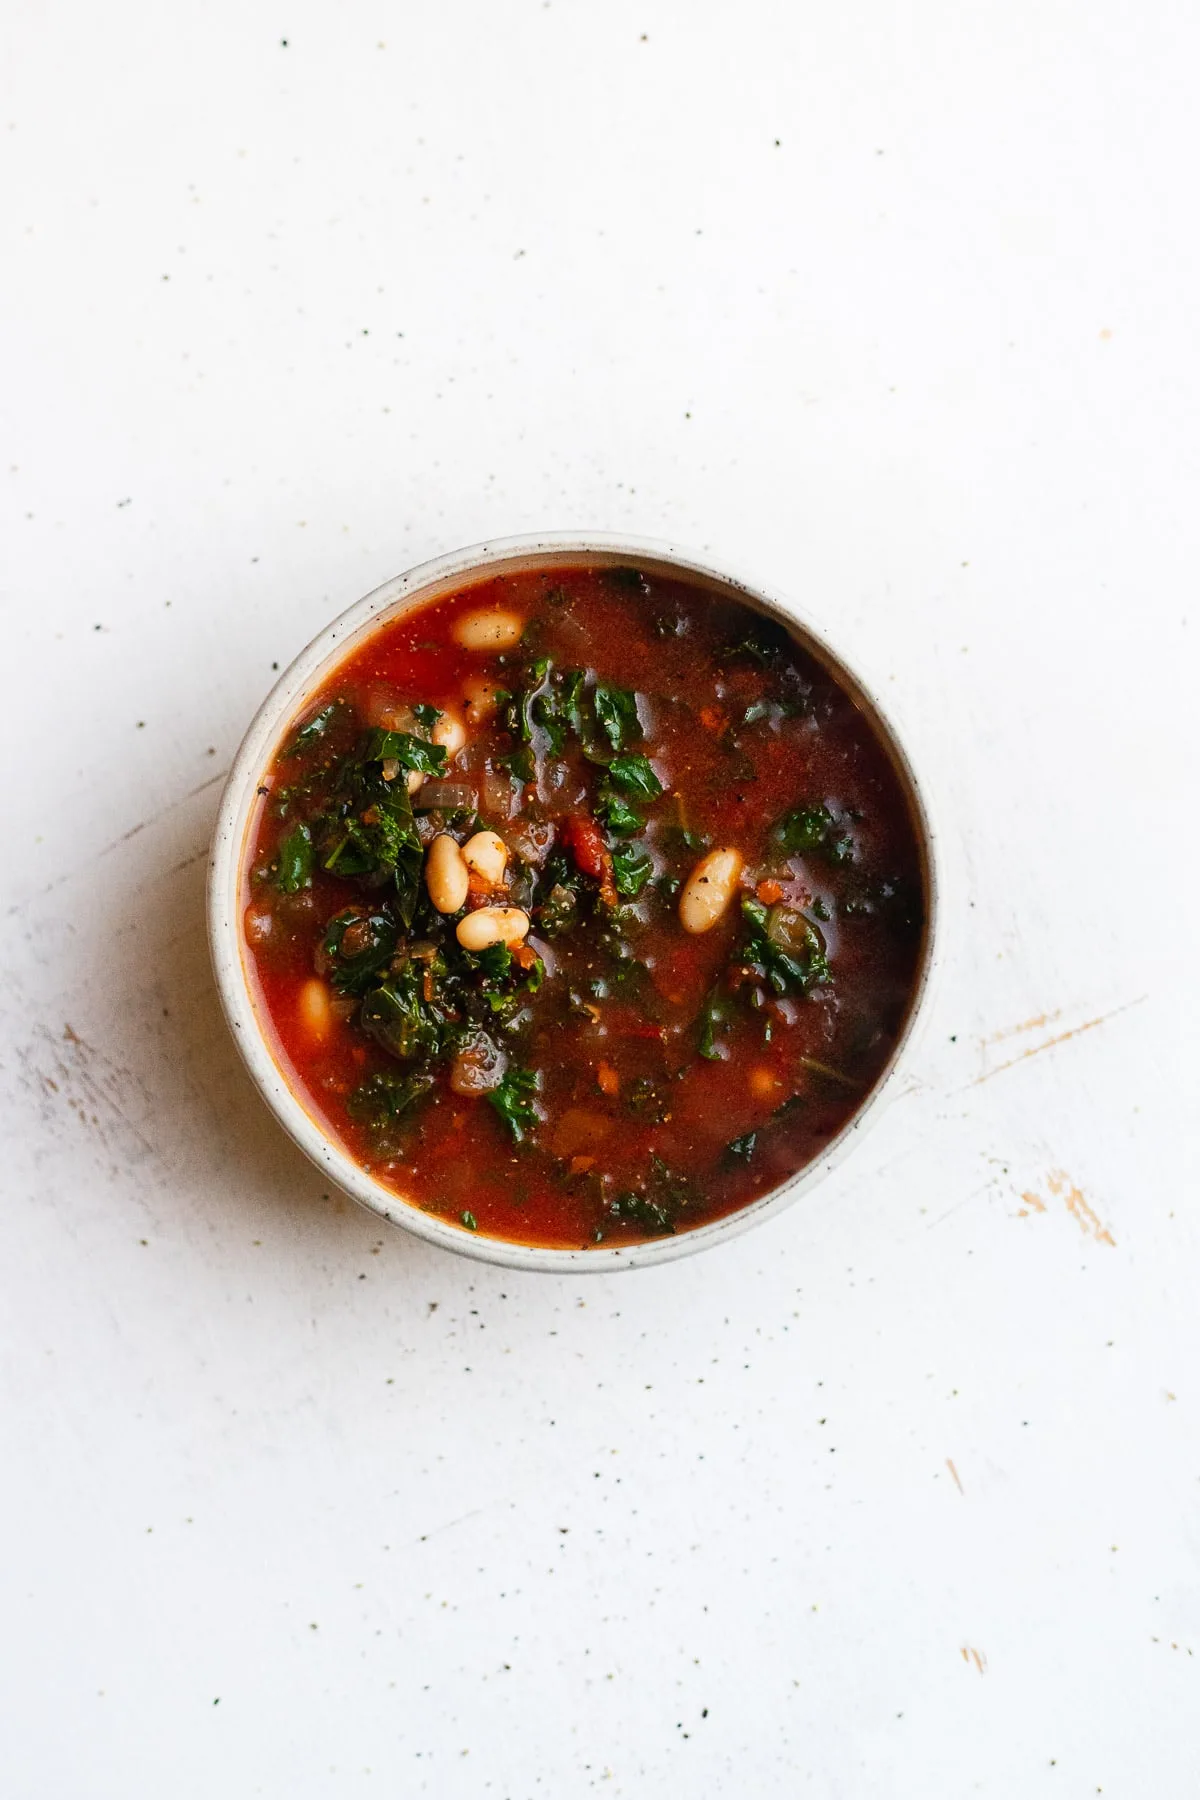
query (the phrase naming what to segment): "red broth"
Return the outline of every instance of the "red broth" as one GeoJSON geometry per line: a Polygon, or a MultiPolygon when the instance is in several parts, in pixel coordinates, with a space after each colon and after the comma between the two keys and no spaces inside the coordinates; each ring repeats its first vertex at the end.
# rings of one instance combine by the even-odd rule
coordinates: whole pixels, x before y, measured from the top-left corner
{"type": "Polygon", "coordinates": [[[386,1187],[472,1232],[543,1247],[609,1245],[691,1229],[744,1207],[816,1158],[864,1101],[889,1059],[912,1002],[924,931],[923,861],[902,784],[868,720],[820,662],[750,608],[656,573],[579,567],[496,577],[440,599],[377,631],[333,673],[299,716],[263,779],[247,867],[246,952],[286,1078],[332,1139],[386,1187]],[[437,835],[453,841],[435,854],[459,869],[460,851],[483,827],[500,835],[509,853],[500,885],[472,873],[464,910],[438,911],[428,889],[428,846],[437,835]],[[736,887],[711,929],[684,930],[680,904],[696,866],[711,850],[735,851],[736,887]],[[473,956],[457,939],[463,919],[490,906],[527,934],[473,956]],[[519,640],[482,649],[462,647],[463,621],[499,608],[519,640]],[[455,721],[467,738],[455,755],[438,746],[455,721]]]}

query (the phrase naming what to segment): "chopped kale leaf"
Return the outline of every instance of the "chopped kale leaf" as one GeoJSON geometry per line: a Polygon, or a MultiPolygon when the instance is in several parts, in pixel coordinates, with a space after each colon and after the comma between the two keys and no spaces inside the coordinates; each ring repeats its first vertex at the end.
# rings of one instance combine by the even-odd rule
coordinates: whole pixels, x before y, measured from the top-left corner
{"type": "Polygon", "coordinates": [[[763,667],[780,668],[793,653],[793,645],[789,634],[783,626],[766,618],[759,618],[749,629],[744,637],[730,646],[726,653],[730,659],[749,660],[763,667]]]}
{"type": "Polygon", "coordinates": [[[434,745],[410,733],[378,729],[370,735],[364,754],[364,762],[397,761],[403,769],[436,776],[444,773],[448,751],[442,746],[434,745]]]}
{"type": "Polygon", "coordinates": [[[733,1161],[749,1162],[755,1151],[758,1135],[757,1131],[752,1131],[730,1141],[726,1147],[726,1157],[733,1161]]]}
{"type": "Polygon", "coordinates": [[[648,852],[639,845],[626,843],[617,846],[612,853],[614,881],[619,895],[628,898],[637,898],[653,872],[654,864],[648,852]]]}
{"type": "Polygon", "coordinates": [[[311,887],[314,864],[314,850],[311,832],[306,824],[297,822],[279,843],[276,882],[282,892],[290,894],[311,887]]]}
{"type": "Polygon", "coordinates": [[[449,1046],[452,1036],[446,1012],[437,999],[426,997],[426,971],[413,959],[366,995],[358,1012],[361,1026],[380,1046],[402,1062],[436,1057],[449,1046]]]}
{"type": "Polygon", "coordinates": [[[283,759],[289,759],[310,748],[324,736],[340,711],[342,703],[337,699],[326,704],[299,727],[282,753],[283,759]]]}
{"type": "Polygon", "coordinates": [[[717,1041],[717,1032],[729,1020],[731,1009],[728,996],[723,992],[718,982],[709,990],[700,1013],[700,1028],[698,1048],[700,1056],[708,1060],[723,1060],[722,1053],[717,1041]]]}
{"type": "Polygon", "coordinates": [[[351,908],[336,915],[329,923],[320,947],[331,984],[339,993],[361,995],[395,953],[398,935],[396,923],[387,913],[378,910],[364,915],[361,909],[351,908]]]}
{"type": "Polygon", "coordinates": [[[635,1191],[631,1191],[616,1197],[607,1209],[611,1217],[619,1222],[635,1224],[645,1237],[674,1235],[676,1230],[675,1216],[667,1205],[635,1191]]]}
{"type": "Polygon", "coordinates": [[[538,1075],[534,1070],[511,1065],[499,1085],[488,1094],[489,1102],[509,1132],[514,1142],[520,1144],[539,1121],[532,1097],[538,1089],[538,1075]]]}
{"type": "Polygon", "coordinates": [[[559,936],[571,929],[578,915],[578,901],[573,888],[557,882],[550,890],[547,897],[538,910],[538,922],[541,933],[548,938],[559,936]]]}
{"type": "Polygon", "coordinates": [[[596,816],[611,834],[620,837],[630,836],[641,829],[644,822],[641,815],[622,794],[616,791],[606,782],[602,782],[598,791],[595,804],[596,816]]]}
{"type": "Polygon", "coordinates": [[[854,863],[857,848],[852,835],[842,829],[841,824],[827,805],[819,805],[792,810],[778,821],[771,833],[774,844],[786,856],[819,852],[836,864],[854,863]]]}
{"type": "Polygon", "coordinates": [[[760,978],[778,995],[808,993],[813,987],[828,983],[831,978],[824,942],[817,928],[797,909],[781,904],[768,908],[759,901],[746,898],[741,902],[746,929],[745,940],[740,954],[760,978]]]}
{"type": "Polygon", "coordinates": [[[369,1127],[382,1142],[381,1147],[394,1138],[396,1127],[401,1119],[412,1111],[435,1084],[432,1074],[422,1071],[406,1074],[386,1070],[373,1073],[355,1088],[346,1100],[347,1111],[354,1120],[369,1127]]]}
{"type": "Polygon", "coordinates": [[[626,794],[638,799],[653,800],[663,793],[663,787],[648,758],[641,754],[615,756],[608,767],[608,781],[626,794]]]}
{"type": "Polygon", "coordinates": [[[638,715],[635,692],[597,683],[593,691],[592,699],[596,718],[601,731],[608,740],[613,752],[620,753],[631,743],[640,740],[643,734],[638,715]]]}

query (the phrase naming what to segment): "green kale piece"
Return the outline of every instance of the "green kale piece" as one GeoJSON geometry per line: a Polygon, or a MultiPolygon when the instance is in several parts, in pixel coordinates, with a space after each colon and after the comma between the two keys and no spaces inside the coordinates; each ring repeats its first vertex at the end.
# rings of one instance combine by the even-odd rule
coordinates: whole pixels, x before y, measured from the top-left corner
{"type": "Polygon", "coordinates": [[[578,901],[574,889],[564,884],[556,882],[538,909],[538,925],[542,935],[551,939],[570,930],[576,921],[578,914],[578,901]]]}
{"type": "Polygon", "coordinates": [[[816,927],[797,909],[781,904],[768,908],[757,900],[746,898],[741,903],[746,928],[745,939],[739,955],[777,995],[808,993],[813,987],[828,983],[831,977],[824,941],[816,927]]]}
{"type": "Polygon", "coordinates": [[[648,758],[642,754],[615,756],[608,767],[608,781],[622,792],[638,799],[653,800],[663,793],[663,787],[648,758]]]}
{"type": "Polygon", "coordinates": [[[699,1055],[707,1060],[723,1060],[717,1040],[717,1031],[728,1022],[731,1011],[731,1003],[718,982],[708,991],[699,1016],[700,1028],[698,1046],[699,1055]]]}
{"type": "Polygon", "coordinates": [[[731,659],[752,661],[761,667],[780,668],[795,653],[791,636],[782,625],[764,617],[756,618],[742,638],[729,646],[725,654],[731,659]]]}
{"type": "Polygon", "coordinates": [[[594,807],[595,816],[611,834],[620,837],[627,837],[642,829],[644,821],[641,815],[620,792],[616,790],[605,780],[599,786],[594,807]]]}
{"type": "MultiPolygon", "coordinates": [[[[391,880],[395,894],[393,904],[399,921],[406,931],[411,925],[418,896],[423,853],[405,781],[398,779],[388,783],[383,777],[380,757],[368,755],[345,759],[339,768],[336,784],[325,811],[313,827],[324,870],[341,878],[366,877],[376,889],[391,880]]],[[[366,747],[369,753],[379,736],[401,738],[419,746],[421,741],[404,734],[375,734],[366,747]]]]}
{"type": "Polygon", "coordinates": [[[635,692],[597,683],[592,693],[592,701],[597,723],[615,753],[620,753],[631,743],[640,740],[643,734],[638,714],[635,692]]]}
{"type": "Polygon", "coordinates": [[[615,1197],[608,1209],[610,1216],[621,1222],[635,1224],[645,1237],[674,1235],[676,1230],[675,1217],[669,1207],[634,1190],[615,1197]]]}
{"type": "Polygon", "coordinates": [[[439,776],[444,773],[447,756],[446,749],[407,732],[378,729],[370,735],[364,753],[364,761],[368,763],[395,760],[404,770],[415,771],[428,775],[439,776]]]}
{"type": "Polygon", "coordinates": [[[539,1078],[535,1071],[512,1064],[508,1069],[499,1085],[489,1093],[488,1100],[514,1141],[519,1144],[538,1123],[538,1117],[532,1097],[537,1091],[539,1078]]]}
{"type": "Polygon", "coordinates": [[[434,1085],[434,1075],[423,1071],[406,1074],[386,1070],[373,1073],[357,1086],[347,1098],[346,1107],[351,1118],[369,1127],[380,1140],[392,1140],[399,1121],[414,1109],[434,1085]]]}
{"type": "Polygon", "coordinates": [[[311,887],[314,864],[314,848],[310,829],[305,823],[296,823],[280,842],[277,857],[276,884],[282,892],[290,894],[311,887]]]}
{"type": "Polygon", "coordinates": [[[852,835],[842,829],[841,822],[825,804],[790,811],[772,828],[771,840],[784,855],[820,853],[836,864],[852,863],[856,856],[856,845],[852,835]]]}
{"type": "Polygon", "coordinates": [[[438,1000],[425,1000],[422,966],[410,960],[396,973],[370,991],[363,1000],[359,1012],[359,1022],[363,1030],[394,1057],[403,1062],[435,1058],[448,1047],[453,1035],[446,1014],[438,1000]]]}
{"type": "Polygon", "coordinates": [[[361,995],[395,953],[398,936],[397,924],[387,912],[375,911],[365,914],[357,907],[338,912],[329,922],[321,946],[332,987],[341,993],[361,995]]]}
{"type": "Polygon", "coordinates": [[[617,846],[612,853],[614,881],[618,893],[624,897],[637,898],[653,872],[653,860],[645,849],[637,844],[625,843],[617,846]]]}
{"type": "Polygon", "coordinates": [[[321,708],[304,722],[295,732],[282,754],[282,759],[289,759],[310,748],[324,737],[342,708],[341,700],[333,700],[321,708]]]}

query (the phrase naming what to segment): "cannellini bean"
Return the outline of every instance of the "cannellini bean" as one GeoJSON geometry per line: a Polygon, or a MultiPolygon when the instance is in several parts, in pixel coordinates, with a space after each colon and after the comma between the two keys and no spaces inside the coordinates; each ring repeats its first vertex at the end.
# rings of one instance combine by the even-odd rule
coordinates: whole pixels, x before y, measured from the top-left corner
{"type": "Polygon", "coordinates": [[[734,849],[717,849],[704,856],[693,870],[680,896],[679,917],[684,930],[692,934],[700,934],[712,928],[725,912],[736,892],[744,860],[740,852],[734,849]]]}
{"type": "Polygon", "coordinates": [[[503,690],[503,685],[492,677],[475,676],[467,679],[463,685],[466,719],[469,724],[476,725],[484,723],[496,712],[498,696],[503,690]]]}
{"type": "Polygon", "coordinates": [[[519,908],[502,906],[486,906],[468,914],[456,927],[456,937],[461,947],[472,952],[479,952],[494,944],[505,943],[511,947],[521,942],[529,931],[530,921],[526,913],[519,908]]]}
{"type": "Polygon", "coordinates": [[[453,629],[454,638],[466,650],[481,652],[495,652],[509,648],[517,643],[524,628],[524,619],[518,614],[503,608],[491,607],[468,613],[458,620],[453,629]]]}
{"type": "Polygon", "coordinates": [[[330,991],[325,982],[314,976],[304,982],[299,991],[297,1006],[300,1024],[308,1037],[315,1042],[323,1042],[329,1035],[334,1025],[330,991]]]}
{"type": "Polygon", "coordinates": [[[442,914],[450,914],[458,911],[466,902],[469,883],[469,872],[462,851],[456,841],[443,832],[434,838],[427,851],[425,862],[425,880],[430,899],[434,907],[442,914]]]}
{"type": "Polygon", "coordinates": [[[431,737],[433,743],[446,749],[448,762],[452,760],[464,747],[466,742],[466,732],[462,721],[454,714],[444,710],[433,726],[431,737]]]}
{"type": "Polygon", "coordinates": [[[406,781],[407,789],[410,796],[414,795],[423,785],[425,778],[424,773],[418,770],[411,770],[407,772],[406,781]]]}
{"type": "Polygon", "coordinates": [[[508,856],[507,844],[492,830],[481,830],[470,837],[462,847],[462,855],[468,867],[488,886],[497,886],[503,883],[508,856]]]}

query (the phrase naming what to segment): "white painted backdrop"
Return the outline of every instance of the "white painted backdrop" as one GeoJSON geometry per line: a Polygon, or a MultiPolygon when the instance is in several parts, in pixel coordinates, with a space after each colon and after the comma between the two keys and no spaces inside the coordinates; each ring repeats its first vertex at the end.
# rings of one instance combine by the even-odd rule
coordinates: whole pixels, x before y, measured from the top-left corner
{"type": "Polygon", "coordinates": [[[0,1786],[8,1800],[208,1800],[219,1795],[793,1800],[1192,1798],[1200,1789],[1200,1256],[1197,1243],[1196,593],[1200,383],[1195,10],[1157,0],[937,0],[821,6],[810,0],[434,0],[12,2],[1,19],[4,855],[0,1786]],[[201,929],[204,856],[222,773],[275,668],[360,592],[428,554],[498,533],[574,525],[675,538],[789,588],[884,687],[936,792],[956,894],[946,974],[915,1080],[845,1169],[786,1218],[704,1260],[589,1282],[501,1274],[428,1250],[339,1201],[273,1127],[225,1040],[201,929]]]}

